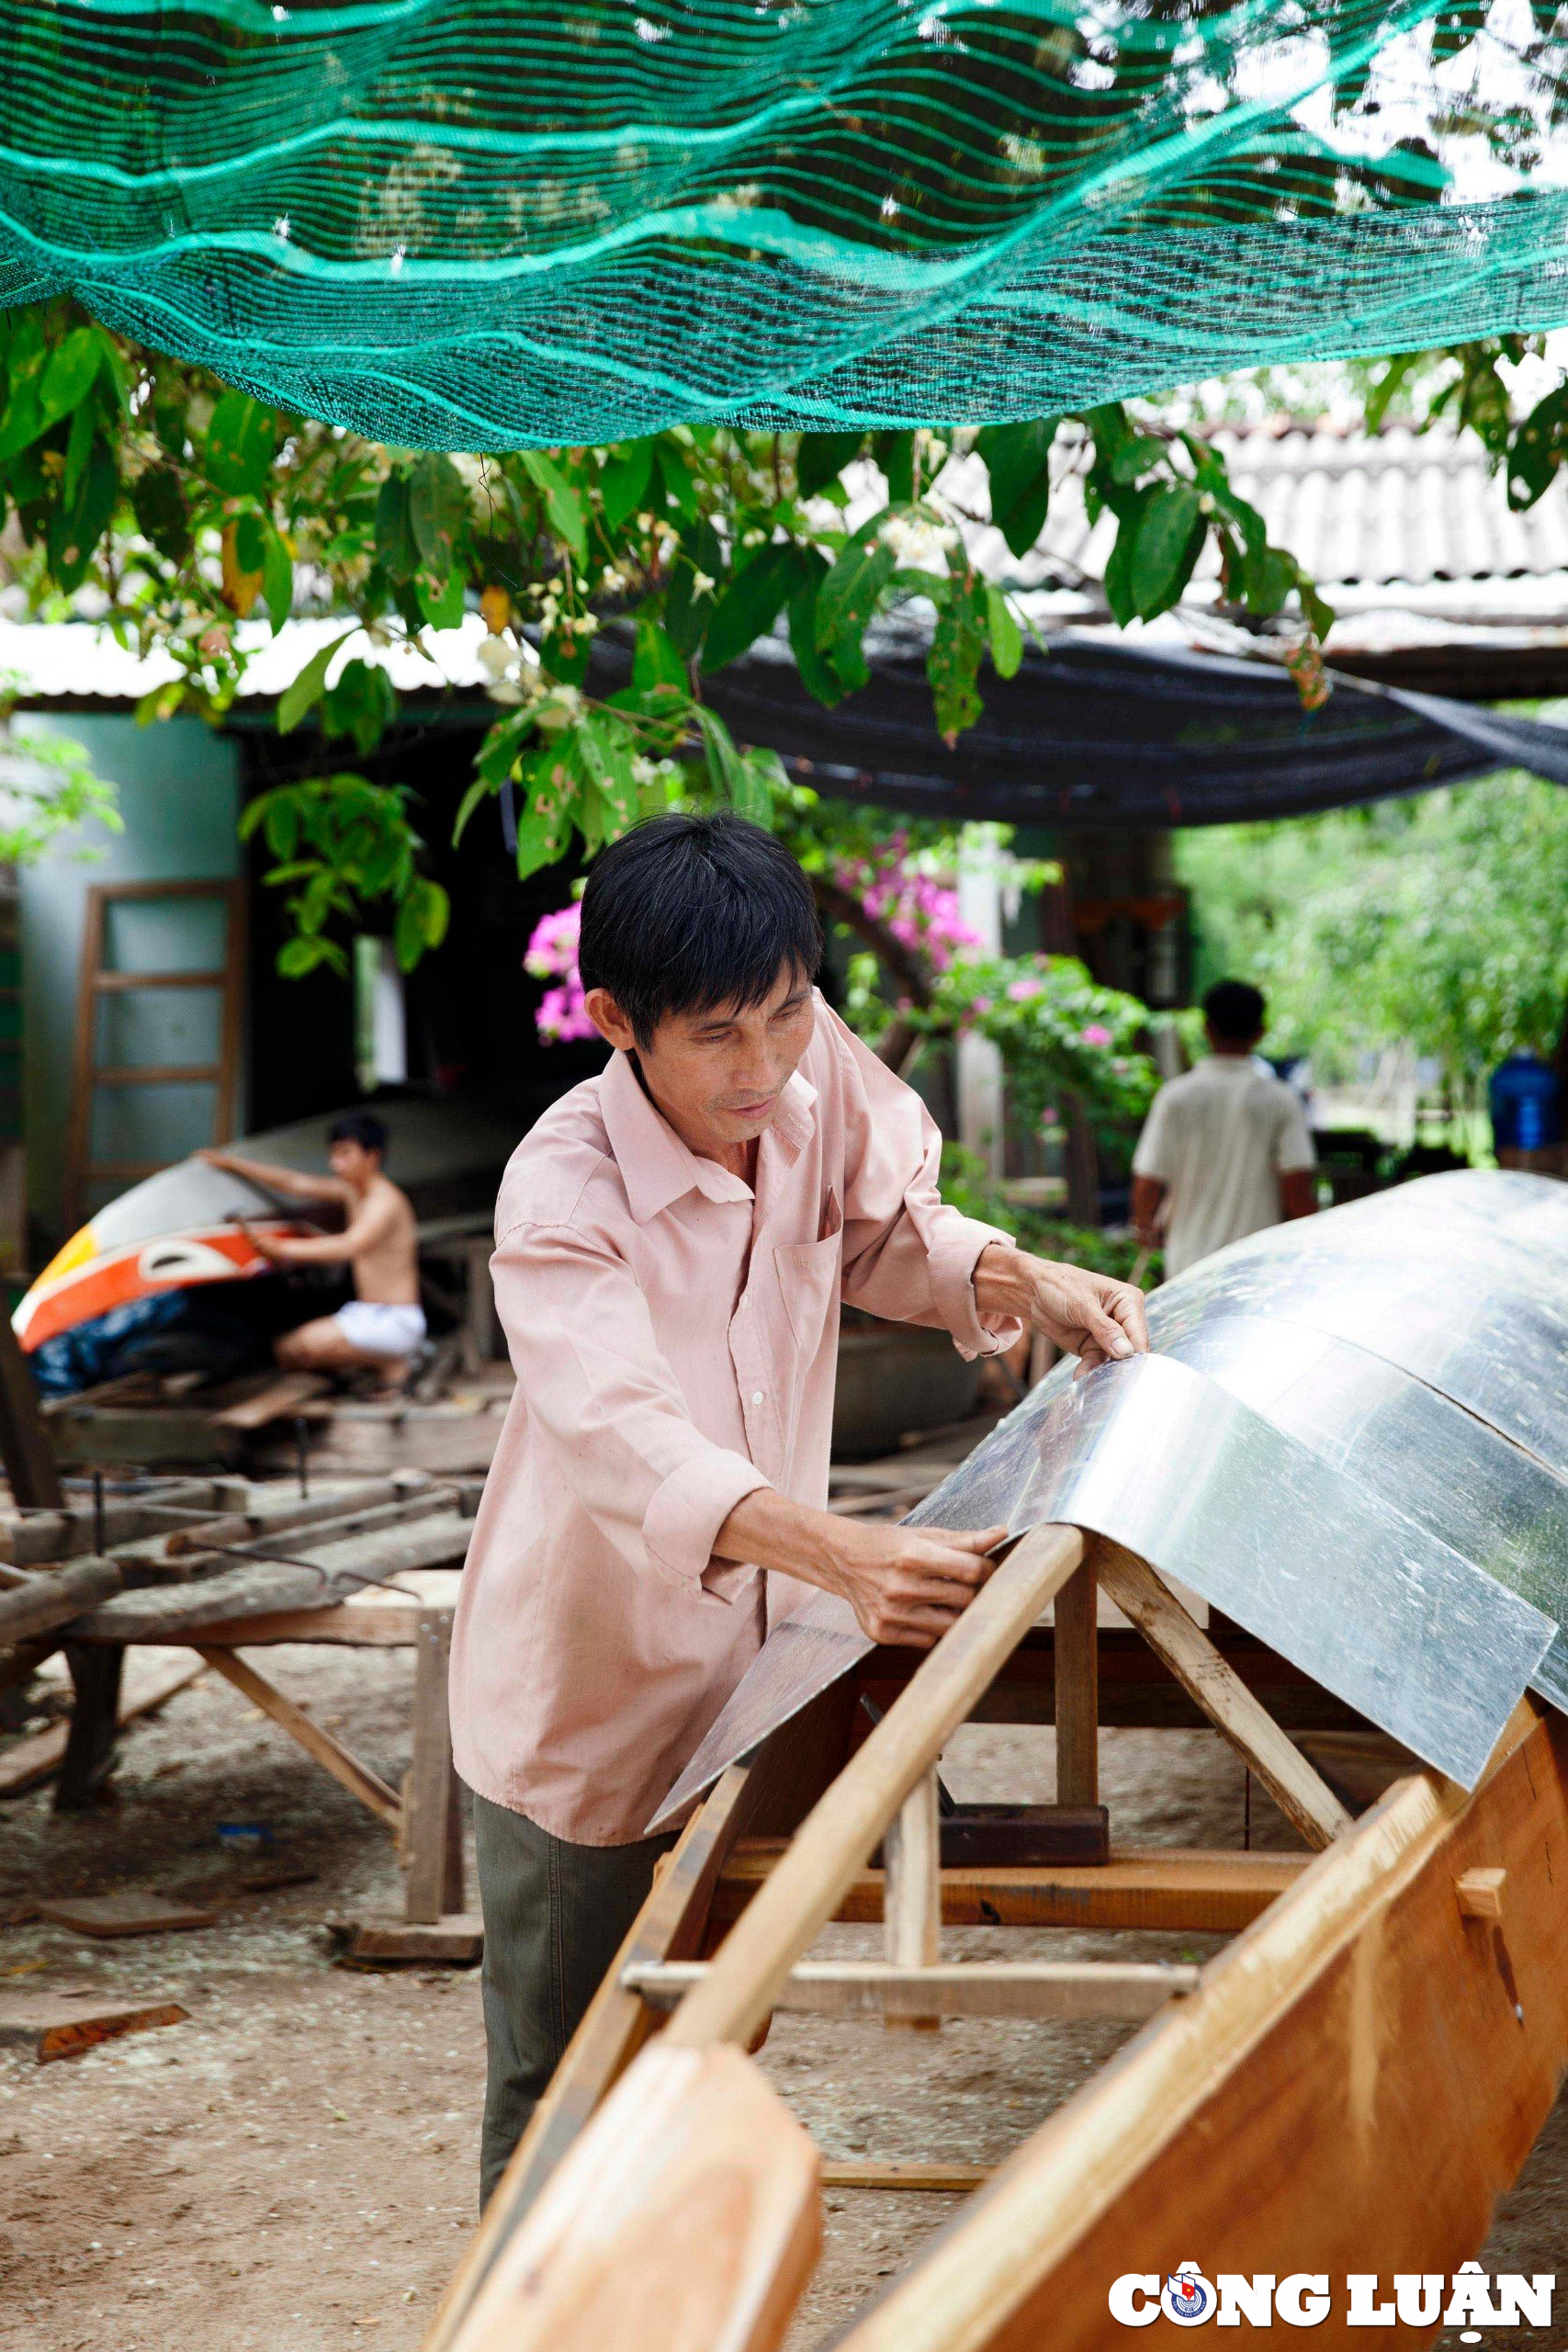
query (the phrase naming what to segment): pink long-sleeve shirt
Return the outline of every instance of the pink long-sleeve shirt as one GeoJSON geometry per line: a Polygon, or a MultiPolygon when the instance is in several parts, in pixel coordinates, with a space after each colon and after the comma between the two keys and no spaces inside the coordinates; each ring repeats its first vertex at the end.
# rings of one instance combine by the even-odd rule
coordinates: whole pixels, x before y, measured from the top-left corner
{"type": "Polygon", "coordinates": [[[474,1528],[455,1620],[451,1690],[455,1762],[469,1787],[567,1840],[607,1846],[637,1838],[776,1621],[809,1594],[798,1580],[712,1559],[717,1531],[740,1498],[764,1485],[813,1506],[826,1502],[840,1300],[897,1320],[946,1328],[967,1356],[1010,1345],[1018,1327],[989,1330],[978,1321],[972,1278],[976,1257],[998,1234],[942,1204],[936,1190],[941,1137],[917,1095],[876,1060],[818,998],[813,1038],[758,1147],[755,1188],[689,1148],[651,1104],[626,1055],[553,1105],[512,1155],[497,1204],[494,1295],[518,1380],[474,1528]]]}

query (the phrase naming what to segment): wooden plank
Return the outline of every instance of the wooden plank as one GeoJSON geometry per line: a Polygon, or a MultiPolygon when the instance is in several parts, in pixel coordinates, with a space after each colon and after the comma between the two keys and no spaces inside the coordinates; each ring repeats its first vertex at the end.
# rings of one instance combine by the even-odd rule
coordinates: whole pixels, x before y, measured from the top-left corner
{"type": "Polygon", "coordinates": [[[453,1764],[447,1692],[452,1623],[451,1610],[421,1611],[417,1631],[412,1760],[405,1808],[405,1919],[430,1926],[450,1914],[462,1913],[464,1902],[463,1792],[453,1764]]]}
{"type": "Polygon", "coordinates": [[[150,1065],[98,1068],[95,1073],[95,1085],[124,1088],[151,1084],[157,1085],[185,1083],[211,1084],[218,1082],[221,1076],[220,1065],[150,1065]]]}
{"type": "Polygon", "coordinates": [[[610,2098],[492,2266],[463,2328],[464,2352],[595,2352],[635,2344],[640,2352],[774,2352],[820,2249],[817,2151],[784,2103],[739,2051],[660,2048],[649,2051],[610,2098]]]}
{"type": "Polygon", "coordinates": [[[1098,1660],[1098,1588],[1091,1555],[1057,1596],[1054,1605],[1056,1755],[1056,1795],[1059,1804],[1078,1807],[1099,1804],[1098,1747],[1099,1713],[1098,1660]]]}
{"type": "Polygon", "coordinates": [[[227,975],[221,970],[176,969],[140,972],[99,971],[90,985],[98,993],[116,994],[142,989],[222,989],[227,975]]]}
{"type": "Polygon", "coordinates": [[[360,1646],[415,1646],[421,1610],[415,1601],[367,1600],[332,1604],[316,1609],[299,1608],[222,1620],[200,1628],[202,1646],[238,1645],[248,1646],[298,1642],[360,1646]]]}
{"type": "Polygon", "coordinates": [[[402,1808],[397,1793],[355,1758],[330,1733],[229,1648],[197,1645],[200,1657],[276,1723],[359,1801],[394,1830],[401,1826],[402,1808]]]}
{"type": "MultiPolygon", "coordinates": [[[[888,1826],[883,1843],[885,1864],[885,1947],[887,1963],[903,1970],[932,1968],[940,1958],[941,1912],[940,1813],[937,1775],[933,1767],[921,1777],[888,1826]]],[[[933,2030],[941,2020],[937,2010],[913,2017],[895,2005],[886,2010],[887,2023],[933,2030]]]]}
{"type": "Polygon", "coordinates": [[[1311,1866],[1292,1890],[1205,1970],[1201,1990],[1157,2021],[1018,2153],[963,2218],[840,2342],[841,2352],[1013,2352],[1048,2341],[1054,2352],[1096,2352],[1107,2343],[1106,2286],[1124,2272],[1164,2276],[1179,2246],[1201,2248],[1204,2273],[1325,2274],[1338,2286],[1349,2272],[1450,2275],[1483,2244],[1497,2197],[1514,2181],[1552,2106],[1568,2056],[1568,1724],[1526,1702],[1506,1733],[1489,1774],[1471,1796],[1430,1772],[1403,1781],[1311,1866]],[[1472,1866],[1508,1871],[1508,1920],[1466,1920],[1455,1901],[1455,1879],[1472,1866]]]}
{"type": "Polygon", "coordinates": [[[770,2012],[777,1991],[864,1863],[892,1815],[937,1756],[1022,1634],[1065,1583],[1084,1555],[1078,1530],[1044,1526],[1026,1534],[921,1664],[900,1703],[887,1713],[818,1804],[786,1856],[731,1932],[709,1978],[685,2002],[667,2030],[685,2045],[725,2040],[747,2042],[770,2012]]]}
{"type": "MultiPolygon", "coordinates": [[[[942,1919],[947,1926],[1012,1926],[1235,1934],[1248,1925],[1297,1880],[1308,1863],[1304,1855],[1120,1848],[1106,1865],[942,1870],[942,1919]]],[[[718,1881],[711,1914],[716,1924],[732,1921],[745,1908],[786,1850],[783,1840],[738,1843],[718,1881]]],[[[832,1917],[840,1922],[872,1925],[883,1919],[883,1872],[866,1869],[852,1881],[832,1917]]]]}
{"type": "MultiPolygon", "coordinates": [[[[15,1743],[0,1758],[0,1797],[15,1796],[50,1778],[63,1764],[69,1728],[62,1722],[15,1743]]],[[[118,1720],[121,1727],[138,1716],[154,1712],[179,1690],[187,1687],[206,1670],[199,1657],[185,1657],[160,1665],[137,1678],[129,1690],[121,1690],[118,1720]]]]}
{"type": "Polygon", "coordinates": [[[1153,1569],[1128,1551],[1097,1538],[1091,1552],[1102,1590],[1121,1608],[1209,1716],[1210,1720],[1261,1781],[1288,1820],[1314,1849],[1325,1847],[1350,1825],[1351,1816],[1322,1779],[1228,1665],[1207,1634],[1199,1628],[1153,1569]]]}
{"type": "Polygon", "coordinates": [[[335,1946],[350,1960],[378,1965],[477,1965],[483,1957],[483,1920],[477,1915],[456,1912],[429,1924],[400,1920],[333,1922],[332,1934],[335,1946]]]}
{"type": "Polygon", "coordinates": [[[17,2050],[35,2058],[40,2064],[77,2055],[109,2040],[187,2020],[190,2013],[176,2001],[117,1998],[94,1986],[74,1993],[63,1986],[43,1994],[0,1996],[0,2047],[17,2050]]]}
{"type": "Polygon", "coordinates": [[[326,1393],[333,1385],[324,1375],[307,1372],[282,1374],[255,1394],[213,1414],[214,1425],[230,1430],[254,1430],[294,1412],[300,1406],[326,1393]]]}
{"type": "MultiPolygon", "coordinates": [[[[1195,1991],[1201,1972],[1192,1965],[1111,1962],[957,1962],[908,1967],[874,1962],[799,1962],[774,1996],[776,2009],[837,2016],[875,2015],[912,2021],[941,2016],[1145,2019],[1175,1996],[1195,1991]]],[[[668,1962],[631,1966],[623,1973],[622,1983],[649,2001],[669,2008],[692,1996],[711,1975],[716,1963],[668,1962]]]]}
{"type": "Polygon", "coordinates": [[[96,1939],[113,1939],[147,1934],[199,1929],[217,1926],[220,1914],[209,1906],[176,1901],[132,1890],[119,1894],[39,1899],[36,1906],[41,1919],[96,1939]]]}

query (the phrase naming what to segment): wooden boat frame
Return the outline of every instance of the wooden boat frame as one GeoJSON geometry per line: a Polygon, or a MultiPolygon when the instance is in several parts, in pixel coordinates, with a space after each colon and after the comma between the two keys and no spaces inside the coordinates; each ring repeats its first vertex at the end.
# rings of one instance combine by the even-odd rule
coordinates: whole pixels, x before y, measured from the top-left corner
{"type": "MultiPolygon", "coordinates": [[[[1198,1624],[1147,1563],[1076,1528],[1044,1526],[1024,1537],[948,1636],[922,1659],[878,1651],[721,1779],[687,1825],[572,2042],[438,2314],[426,2352],[659,2352],[665,2346],[764,2352],[781,2340],[820,2240],[816,2153],[744,2052],[774,2008],[1147,2018],[1141,2032],[1031,2138],[840,2339],[845,2352],[1017,2352],[1049,2339],[1055,2352],[1119,2340],[1107,2293],[1128,2272],[1158,2279],[1190,2258],[1210,2275],[1450,2274],[1483,2245],[1495,2200],[1518,2175],[1568,2065],[1568,1724],[1531,1698],[1520,1702],[1474,1792],[1413,1770],[1355,1821],[1292,1736],[1363,1729],[1350,1712],[1249,1636],[1198,1624]],[[934,1765],[955,1727],[973,1719],[1056,1723],[1060,1802],[1094,1804],[1102,1724],[1212,1724],[1229,1741],[1316,1852],[1312,1856],[1118,1850],[1107,1866],[941,1869],[934,1765]],[[1116,1962],[941,1965],[942,1924],[1226,1931],[1235,1939],[1201,1969],[1164,1972],[1116,1962]],[[822,1925],[883,1917],[886,1962],[802,1964],[822,1925]],[[1100,1589],[1132,1620],[1132,1634],[1096,1627],[1100,1589]],[[863,1693],[886,1711],[852,1754],[863,1693]]],[[[1341,2293],[1317,2340],[1339,2342],[1346,2324],[1341,2293]]]]}

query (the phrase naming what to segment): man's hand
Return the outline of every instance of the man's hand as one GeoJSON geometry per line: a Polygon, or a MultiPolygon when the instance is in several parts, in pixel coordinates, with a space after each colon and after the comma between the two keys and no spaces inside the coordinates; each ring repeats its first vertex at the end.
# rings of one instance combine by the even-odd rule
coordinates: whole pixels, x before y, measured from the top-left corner
{"type": "Polygon", "coordinates": [[[876,1643],[926,1649],[935,1645],[993,1573],[996,1563],[986,1555],[1007,1536],[1005,1525],[972,1533],[861,1523],[840,1520],[840,1535],[810,1579],[849,1600],[863,1631],[876,1643]]]}
{"type": "Polygon", "coordinates": [[[976,1263],[973,1286],[981,1317],[1016,1317],[1042,1332],[1062,1350],[1079,1358],[1080,1371],[1148,1350],[1142,1291],[1132,1284],[1077,1267],[1033,1257],[1009,1243],[988,1244],[976,1263]]]}
{"type": "Polygon", "coordinates": [[[1004,1525],[969,1533],[863,1523],[786,1498],[769,1487],[744,1497],[728,1515],[714,1542],[714,1558],[781,1570],[848,1600],[863,1632],[874,1641],[922,1649],[932,1647],[988,1578],[996,1564],[986,1555],[1007,1536],[1004,1525]]]}

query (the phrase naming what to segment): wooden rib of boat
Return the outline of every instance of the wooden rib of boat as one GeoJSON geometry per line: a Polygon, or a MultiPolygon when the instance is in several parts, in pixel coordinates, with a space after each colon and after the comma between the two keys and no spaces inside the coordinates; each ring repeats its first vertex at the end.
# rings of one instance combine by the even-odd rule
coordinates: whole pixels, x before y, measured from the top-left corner
{"type": "MultiPolygon", "coordinates": [[[[918,1663],[876,1652],[721,1779],[690,1820],[556,2075],[438,2314],[426,2352],[761,2352],[782,2342],[818,2245],[815,2152],[745,2051],[776,2006],[1043,2016],[1147,2016],[1141,2031],[1012,2157],[840,2339],[843,2352],[1061,2352],[1122,2340],[1107,2301],[1113,2280],[1198,2261],[1206,2274],[1451,2274],[1483,2245],[1496,2199],[1517,2177],[1568,2064],[1568,1723],[1533,1699],[1521,1700],[1474,1790],[1408,1769],[1356,1820],[1300,1745],[1366,1732],[1345,1707],[1248,1636],[1197,1625],[1148,1564],[1073,1527],[1030,1532],[940,1645],[918,1663]],[[978,1709],[987,1720],[1056,1721],[1062,1802],[1094,1803],[1098,1723],[1212,1723],[1269,1788],[1314,1854],[1113,1850],[1110,1863],[940,1867],[933,1769],[945,1740],[978,1709]],[[988,1969],[940,1962],[942,1924],[987,1923],[1223,1931],[1233,1939],[1214,1960],[1159,1983],[1113,1962],[988,1969]],[[827,1922],[885,1918],[884,1963],[813,1967],[805,1955],[827,1922]],[[1095,1632],[1095,1585],[1111,1592],[1137,1631],[1095,1632]],[[853,1753],[863,1690],[886,1709],[853,1753]]],[[[1315,2340],[1341,2340],[1341,2296],[1315,2340]]]]}

